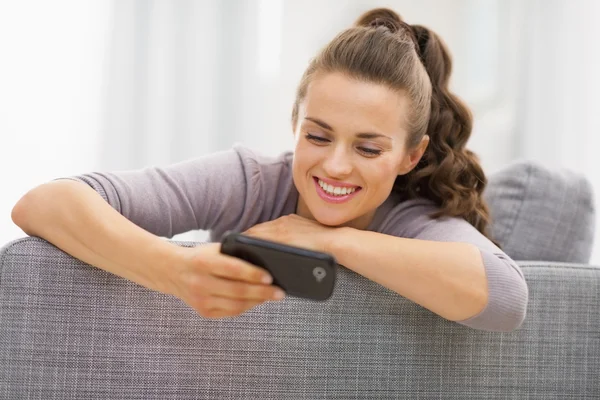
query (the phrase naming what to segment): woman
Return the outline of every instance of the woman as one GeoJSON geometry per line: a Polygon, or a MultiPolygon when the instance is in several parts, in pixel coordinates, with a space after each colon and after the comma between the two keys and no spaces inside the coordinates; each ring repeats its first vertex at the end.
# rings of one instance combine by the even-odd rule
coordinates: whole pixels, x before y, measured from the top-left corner
{"type": "Polygon", "coordinates": [[[181,248],[159,238],[197,229],[210,230],[213,243],[227,230],[243,231],[253,236],[334,254],[339,263],[446,318],[479,330],[512,331],[523,323],[529,291],[520,268],[487,235],[489,213],[481,196],[487,181],[474,153],[464,149],[472,129],[472,118],[467,108],[447,89],[452,60],[438,35],[421,26],[410,26],[390,9],[375,9],[364,14],[353,27],[340,33],[312,60],[299,85],[292,115],[295,149],[276,158],[263,157],[239,145],[227,151],[165,167],[115,173],[95,173],[49,182],[29,191],[13,208],[13,219],[27,234],[42,237],[79,259],[147,287],[179,297],[205,317],[214,318],[238,315],[265,301],[282,299],[284,294],[276,288],[266,270],[220,253],[219,242],[193,248],[181,248]]]}

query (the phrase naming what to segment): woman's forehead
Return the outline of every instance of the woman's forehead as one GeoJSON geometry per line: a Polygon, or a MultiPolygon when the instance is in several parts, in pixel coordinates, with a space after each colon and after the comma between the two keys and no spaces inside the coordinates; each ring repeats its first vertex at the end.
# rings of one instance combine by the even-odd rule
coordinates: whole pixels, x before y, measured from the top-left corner
{"type": "Polygon", "coordinates": [[[404,122],[409,109],[408,96],[393,90],[381,84],[356,80],[340,73],[332,73],[330,74],[316,76],[308,86],[305,98],[301,105],[301,118],[308,116],[324,120],[336,129],[334,125],[345,125],[339,128],[354,128],[362,130],[378,130],[388,134],[397,133],[404,130],[404,122]]]}

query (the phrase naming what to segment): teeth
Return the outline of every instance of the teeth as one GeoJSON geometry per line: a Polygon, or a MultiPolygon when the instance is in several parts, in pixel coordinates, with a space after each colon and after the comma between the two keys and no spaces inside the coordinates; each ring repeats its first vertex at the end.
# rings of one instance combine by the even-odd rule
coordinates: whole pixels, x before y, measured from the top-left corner
{"type": "Polygon", "coordinates": [[[319,185],[320,185],[323,190],[329,194],[334,195],[341,196],[353,193],[356,189],[357,188],[335,187],[324,182],[320,180],[318,180],[319,185]]]}

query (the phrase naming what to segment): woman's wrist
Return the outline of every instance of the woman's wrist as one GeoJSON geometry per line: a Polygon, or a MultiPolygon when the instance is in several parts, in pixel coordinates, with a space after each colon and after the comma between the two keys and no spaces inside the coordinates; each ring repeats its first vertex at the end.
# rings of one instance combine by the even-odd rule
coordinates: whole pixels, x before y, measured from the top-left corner
{"type": "Polygon", "coordinates": [[[192,254],[192,249],[176,245],[161,238],[163,245],[157,246],[157,250],[156,259],[158,262],[153,263],[153,267],[150,273],[147,277],[149,283],[148,287],[162,293],[174,295],[176,292],[176,279],[178,272],[189,260],[192,254]]]}
{"type": "Polygon", "coordinates": [[[345,250],[345,239],[350,231],[354,229],[350,227],[339,227],[327,233],[327,237],[324,241],[324,252],[332,254],[338,258],[345,250]]]}

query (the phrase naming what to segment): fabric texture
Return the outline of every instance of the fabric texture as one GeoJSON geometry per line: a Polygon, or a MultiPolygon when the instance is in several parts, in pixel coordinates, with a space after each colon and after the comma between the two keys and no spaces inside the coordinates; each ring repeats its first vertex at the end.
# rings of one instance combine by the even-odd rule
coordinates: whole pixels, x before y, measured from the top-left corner
{"type": "Polygon", "coordinates": [[[516,260],[540,260],[579,263],[588,263],[591,257],[595,228],[594,194],[590,183],[582,174],[565,169],[550,169],[538,163],[529,161],[518,161],[489,176],[489,183],[484,193],[484,197],[490,206],[493,221],[491,225],[491,234],[501,244],[504,251],[516,260]]]}
{"type": "MultiPolygon", "coordinates": [[[[85,182],[104,197],[107,202],[130,221],[154,234],[166,237],[196,229],[211,230],[211,240],[216,241],[228,230],[242,232],[259,223],[275,219],[295,212],[299,196],[292,177],[293,152],[285,152],[275,158],[261,155],[242,145],[235,145],[231,150],[225,151],[163,167],[151,167],[140,170],[115,172],[98,172],[67,178],[85,182]]],[[[470,243],[479,248],[487,277],[488,291],[488,303],[479,314],[458,323],[477,329],[500,331],[509,331],[517,328],[525,317],[528,294],[527,285],[518,265],[505,253],[463,219],[455,218],[432,219],[428,217],[438,209],[431,201],[424,199],[401,201],[393,193],[378,209],[367,230],[405,238],[470,243]]]]}
{"type": "MultiPolygon", "coordinates": [[[[600,269],[585,265],[530,262],[519,263],[531,291],[526,320],[518,331],[502,333],[479,331],[448,321],[350,270],[340,269],[333,296],[325,303],[290,297],[280,302],[268,302],[236,318],[217,320],[203,318],[177,298],[155,292],[77,260],[40,238],[17,239],[0,249],[0,398],[5,399],[109,399],[416,399],[600,399],[600,318],[600,269]]],[[[196,243],[175,243],[192,247],[196,243]]]]}

